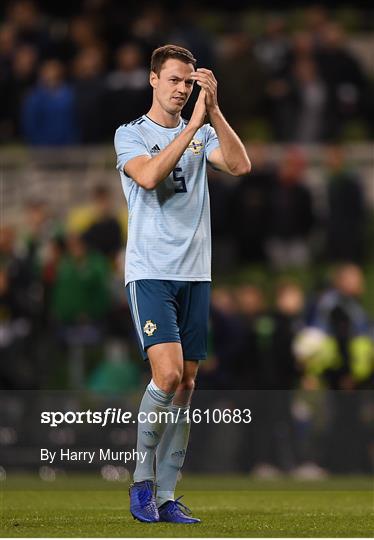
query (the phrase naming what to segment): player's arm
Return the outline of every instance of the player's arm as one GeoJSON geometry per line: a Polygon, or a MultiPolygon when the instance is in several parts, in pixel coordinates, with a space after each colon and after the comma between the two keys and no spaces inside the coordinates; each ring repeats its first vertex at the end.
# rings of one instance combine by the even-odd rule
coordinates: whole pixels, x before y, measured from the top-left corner
{"type": "Polygon", "coordinates": [[[124,168],[124,172],[141,186],[145,189],[150,190],[155,189],[159,183],[166,179],[173,170],[193,138],[197,130],[203,125],[206,113],[205,100],[205,92],[201,90],[197,99],[193,113],[189,122],[184,130],[166,147],[155,157],[145,156],[138,156],[128,161],[124,168]]]}
{"type": "Polygon", "coordinates": [[[211,151],[209,155],[209,162],[217,168],[232,175],[238,176],[248,174],[251,169],[251,164],[243,144],[238,136],[226,120],[219,108],[217,98],[217,82],[213,74],[210,70],[203,68],[199,68],[191,76],[206,93],[206,108],[209,115],[210,121],[216,132],[219,142],[219,147],[211,151]]]}

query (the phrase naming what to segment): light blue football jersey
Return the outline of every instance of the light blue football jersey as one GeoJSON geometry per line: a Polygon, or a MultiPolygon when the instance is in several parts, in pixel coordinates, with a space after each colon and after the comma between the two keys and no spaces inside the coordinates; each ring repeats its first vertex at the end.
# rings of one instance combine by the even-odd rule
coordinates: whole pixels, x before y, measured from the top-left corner
{"type": "Polygon", "coordinates": [[[211,281],[211,241],[209,197],[206,166],[210,152],[220,145],[215,131],[209,124],[203,125],[197,132],[172,173],[153,190],[145,190],[123,172],[125,164],[134,157],[142,155],[154,156],[173,141],[185,127],[187,122],[182,119],[177,127],[169,128],[159,125],[145,115],[118,128],[115,135],[115,147],[117,155],[117,168],[120,173],[123,190],[128,204],[128,238],[125,261],[125,283],[142,279],[155,279],[189,281],[211,281]]]}

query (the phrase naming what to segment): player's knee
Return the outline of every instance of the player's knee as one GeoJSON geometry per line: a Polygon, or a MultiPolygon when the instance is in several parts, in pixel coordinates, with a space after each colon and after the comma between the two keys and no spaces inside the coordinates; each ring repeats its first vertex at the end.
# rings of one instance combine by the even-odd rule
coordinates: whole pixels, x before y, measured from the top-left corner
{"type": "Polygon", "coordinates": [[[184,391],[192,393],[195,387],[195,381],[193,377],[186,377],[188,378],[183,378],[179,386],[180,391],[184,391]]]}
{"type": "Polygon", "coordinates": [[[163,386],[164,388],[168,393],[175,392],[177,388],[181,381],[182,375],[178,370],[173,370],[163,375],[163,386]]]}

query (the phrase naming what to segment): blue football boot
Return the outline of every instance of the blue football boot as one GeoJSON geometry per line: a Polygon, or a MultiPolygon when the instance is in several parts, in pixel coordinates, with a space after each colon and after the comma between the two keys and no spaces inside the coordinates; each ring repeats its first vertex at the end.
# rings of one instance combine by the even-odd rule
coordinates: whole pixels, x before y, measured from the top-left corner
{"type": "Polygon", "coordinates": [[[182,497],[182,496],[173,501],[174,500],[169,500],[159,507],[159,521],[164,522],[188,524],[200,523],[200,519],[191,517],[191,510],[179,501],[182,497]]]}
{"type": "Polygon", "coordinates": [[[131,485],[129,489],[130,501],[130,512],[134,518],[142,522],[151,523],[159,521],[159,515],[155,499],[154,490],[154,483],[150,480],[140,482],[136,482],[131,485]]]}

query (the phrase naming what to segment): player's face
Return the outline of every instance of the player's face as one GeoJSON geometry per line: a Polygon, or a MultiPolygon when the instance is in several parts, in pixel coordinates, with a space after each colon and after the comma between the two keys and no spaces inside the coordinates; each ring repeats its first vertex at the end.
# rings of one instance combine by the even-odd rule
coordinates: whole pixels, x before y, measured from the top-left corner
{"type": "Polygon", "coordinates": [[[193,81],[190,76],[194,72],[194,68],[192,64],[187,64],[179,60],[173,59],[168,59],[163,65],[159,76],[151,71],[150,82],[154,90],[154,97],[158,102],[162,108],[170,114],[176,114],[180,112],[187,102],[193,90],[193,81]]]}

